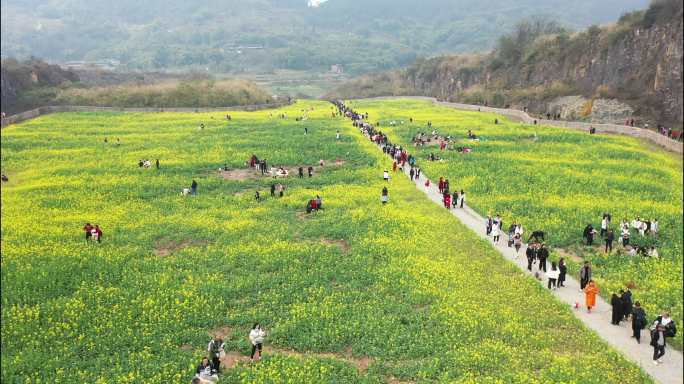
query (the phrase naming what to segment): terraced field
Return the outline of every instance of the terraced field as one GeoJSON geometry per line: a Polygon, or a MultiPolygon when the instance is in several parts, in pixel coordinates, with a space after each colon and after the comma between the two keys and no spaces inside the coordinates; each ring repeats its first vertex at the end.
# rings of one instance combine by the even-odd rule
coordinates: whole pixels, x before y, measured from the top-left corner
{"type": "MultiPolygon", "coordinates": [[[[389,184],[390,204],[381,206],[382,172],[388,161],[345,120],[332,118],[329,103],[300,102],[283,110],[233,114],[229,123],[219,114],[115,114],[71,113],[45,116],[2,130],[2,170],[11,180],[2,184],[2,381],[10,383],[164,383],[189,382],[212,334],[224,335],[229,357],[221,383],[380,383],[386,382],[537,383],[560,382],[603,383],[651,382],[641,371],[580,324],[571,311],[444,211],[425,199],[408,180],[397,176],[389,184]],[[242,169],[251,153],[291,169],[325,162],[311,178],[287,177],[284,197],[270,197],[268,191],[273,180],[242,169]],[[260,321],[268,331],[264,360],[252,365],[245,361],[250,349],[246,336],[253,322],[260,321]],[[81,230],[85,222],[101,224],[104,234],[102,244],[86,243],[81,230]],[[319,193],[325,209],[306,215],[304,203],[319,193]],[[160,158],[161,170],[138,168],[138,160],[160,158]],[[199,182],[198,195],[183,197],[178,193],[194,179],[199,182]],[[260,203],[253,198],[256,189],[265,197],[260,203]],[[235,171],[218,172],[224,164],[235,171]],[[306,112],[307,120],[294,121],[306,112]],[[275,117],[285,111],[287,120],[275,117]]],[[[469,191],[473,204],[483,204],[475,175],[458,183],[469,191]]],[[[664,232],[672,225],[663,215],[664,232]]],[[[440,171],[425,165],[426,174],[440,171]]]]}

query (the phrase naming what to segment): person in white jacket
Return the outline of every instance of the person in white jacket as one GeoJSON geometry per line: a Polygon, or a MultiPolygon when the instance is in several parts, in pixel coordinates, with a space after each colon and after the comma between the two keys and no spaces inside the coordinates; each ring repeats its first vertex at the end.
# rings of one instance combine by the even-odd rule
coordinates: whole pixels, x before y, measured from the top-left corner
{"type": "Polygon", "coordinates": [[[249,334],[249,339],[252,345],[252,349],[250,359],[253,362],[255,353],[258,349],[258,360],[261,358],[262,348],[264,340],[266,333],[261,327],[259,323],[255,323],[252,329],[249,334]]]}
{"type": "Polygon", "coordinates": [[[560,274],[560,271],[557,266],[556,262],[552,262],[551,265],[551,269],[547,272],[546,273],[548,280],[548,289],[557,289],[557,280],[560,274]]]}
{"type": "Polygon", "coordinates": [[[491,231],[492,237],[493,235],[493,240],[495,244],[499,242],[500,236],[501,231],[499,226],[497,222],[492,228],[491,231]]]}

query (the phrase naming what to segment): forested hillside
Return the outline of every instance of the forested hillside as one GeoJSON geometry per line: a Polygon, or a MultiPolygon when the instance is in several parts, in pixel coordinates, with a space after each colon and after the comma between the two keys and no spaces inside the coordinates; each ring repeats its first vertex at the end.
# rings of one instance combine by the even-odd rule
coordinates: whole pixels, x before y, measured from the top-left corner
{"type": "Polygon", "coordinates": [[[571,2],[560,0],[522,0],[513,2],[493,0],[429,0],[418,2],[406,0],[330,0],[317,7],[307,7],[306,0],[206,0],[195,2],[177,0],[119,1],[97,0],[40,1],[36,0],[3,0],[1,4],[2,18],[2,57],[27,57],[32,55],[51,61],[112,59],[120,61],[125,69],[179,69],[198,68],[212,72],[268,71],[275,69],[327,70],[331,64],[342,64],[346,72],[355,73],[382,70],[408,65],[418,57],[450,52],[485,51],[492,48],[498,37],[522,19],[535,15],[544,15],[572,28],[579,28],[616,19],[623,12],[645,6],[649,0],[578,0],[571,2]]]}

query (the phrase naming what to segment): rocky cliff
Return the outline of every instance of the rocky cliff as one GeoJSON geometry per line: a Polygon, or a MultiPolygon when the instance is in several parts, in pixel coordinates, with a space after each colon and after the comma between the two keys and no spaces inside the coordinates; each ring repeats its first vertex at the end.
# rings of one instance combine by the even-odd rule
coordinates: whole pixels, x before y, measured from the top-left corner
{"type": "MultiPolygon", "coordinates": [[[[657,1],[647,10],[625,15],[614,25],[590,28],[582,32],[571,34],[564,32],[538,36],[528,43],[522,42],[508,50],[503,41],[497,50],[485,56],[445,56],[419,61],[393,77],[401,79],[402,86],[393,86],[404,94],[419,94],[454,101],[522,108],[541,114],[551,113],[566,118],[611,122],[623,122],[626,117],[634,117],[644,123],[681,126],[683,121],[682,70],[683,46],[682,0],[657,1]]],[[[365,79],[366,93],[374,93],[366,86],[374,80],[365,79]]],[[[347,97],[355,87],[346,87],[347,97]]]]}

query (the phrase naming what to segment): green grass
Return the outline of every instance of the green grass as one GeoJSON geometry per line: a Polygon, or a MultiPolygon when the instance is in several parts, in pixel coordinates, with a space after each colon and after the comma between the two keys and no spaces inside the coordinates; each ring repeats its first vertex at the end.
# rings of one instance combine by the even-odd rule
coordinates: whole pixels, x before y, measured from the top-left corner
{"type": "MultiPolygon", "coordinates": [[[[423,101],[402,99],[378,101],[356,101],[352,105],[362,112],[369,112],[372,122],[380,121],[382,130],[394,140],[407,145],[418,131],[427,132],[426,122],[431,121],[439,133],[460,139],[457,145],[473,146],[473,153],[464,155],[452,150],[437,154],[446,158],[443,162],[420,162],[425,174],[435,179],[441,176],[448,178],[452,188],[465,189],[470,206],[482,214],[502,215],[506,227],[514,220],[522,223],[528,235],[535,229],[545,230],[551,245],[571,249],[593,263],[595,276],[604,298],[631,282],[637,284],[632,294],[642,303],[651,319],[666,309],[682,324],[682,242],[683,184],[682,173],[682,158],[630,137],[614,135],[589,135],[585,132],[548,127],[522,125],[493,114],[460,111],[423,101]],[[622,251],[607,255],[600,249],[581,246],[583,228],[590,222],[599,230],[602,212],[611,212],[617,239],[619,235],[618,224],[624,217],[630,221],[636,217],[657,218],[660,224],[660,237],[656,240],[650,237],[644,238],[632,231],[631,242],[644,245],[657,244],[662,260],[627,257],[622,251]],[[481,142],[471,142],[465,138],[469,129],[482,138],[481,142]],[[388,121],[405,119],[405,124],[389,128],[388,121]]],[[[439,151],[438,147],[410,147],[421,159],[439,151]]],[[[671,343],[681,349],[682,337],[680,332],[671,343]]],[[[577,277],[578,264],[573,261],[571,271],[577,277]]]]}
{"type": "Polygon", "coordinates": [[[224,374],[222,382],[381,383],[393,378],[415,382],[539,383],[558,382],[607,383],[650,382],[643,372],[581,325],[572,312],[535,281],[527,277],[445,211],[423,198],[405,178],[397,177],[390,183],[390,204],[380,205],[381,173],[388,161],[345,120],[330,118],[330,105],[322,102],[301,102],[286,108],[289,120],[268,119],[269,111],[232,113],[233,122],[221,121],[222,114],[118,114],[72,113],[48,115],[2,130],[2,171],[11,177],[2,187],[2,383],[163,383],[188,382],[205,349],[211,329],[226,327],[228,349],[244,355],[250,351],[246,336],[253,321],[261,321],[270,333],[265,344],[278,350],[309,353],[306,358],[276,351],[254,366],[243,364],[224,374]],[[270,178],[230,181],[217,177],[214,170],[223,164],[239,168],[252,152],[274,164],[297,165],[345,159],[343,166],[326,166],[312,179],[286,179],[286,197],[253,201],[256,188],[267,194],[270,178]],[[80,227],[87,221],[101,224],[105,233],[103,244],[85,244],[80,227]],[[194,242],[162,258],[153,254],[159,242],[190,241],[194,242]],[[317,194],[323,197],[325,210],[303,217],[305,201],[317,194]],[[183,198],[178,194],[195,177],[199,183],[199,196],[183,198]],[[161,159],[162,170],[137,168],[139,158],[161,159]],[[368,370],[357,370],[348,359],[371,358],[368,370]],[[304,123],[292,119],[304,108],[315,108],[304,123]],[[104,137],[121,138],[121,146],[103,143],[104,137]],[[328,242],[342,239],[349,245],[348,251],[328,242]],[[343,133],[341,142],[333,140],[337,129],[343,133]],[[202,132],[196,128],[201,120],[208,125],[202,132]],[[309,136],[303,136],[303,125],[309,126],[309,136]]]}

